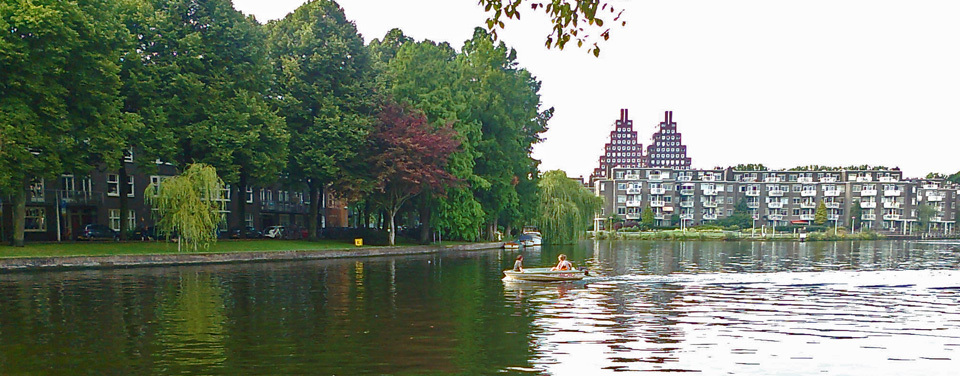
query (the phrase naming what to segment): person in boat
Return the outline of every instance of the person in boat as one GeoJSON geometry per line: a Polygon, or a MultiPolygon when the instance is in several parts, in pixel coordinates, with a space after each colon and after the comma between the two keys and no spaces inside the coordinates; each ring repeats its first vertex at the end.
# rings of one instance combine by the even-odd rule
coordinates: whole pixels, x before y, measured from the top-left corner
{"type": "Polygon", "coordinates": [[[523,259],[523,255],[518,255],[515,262],[513,270],[518,272],[522,272],[523,270],[522,263],[523,259]]]}
{"type": "Polygon", "coordinates": [[[550,270],[555,271],[572,270],[573,266],[571,262],[567,260],[567,258],[565,254],[561,254],[557,257],[559,261],[557,266],[554,267],[550,270]]]}

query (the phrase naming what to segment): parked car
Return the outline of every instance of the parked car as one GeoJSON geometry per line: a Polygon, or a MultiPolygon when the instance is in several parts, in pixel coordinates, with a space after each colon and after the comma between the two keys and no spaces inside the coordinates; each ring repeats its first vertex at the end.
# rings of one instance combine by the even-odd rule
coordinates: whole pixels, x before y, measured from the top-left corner
{"type": "Polygon", "coordinates": [[[86,224],[80,232],[77,237],[78,240],[119,240],[119,234],[107,226],[98,224],[86,224]]]}
{"type": "Polygon", "coordinates": [[[247,226],[242,229],[240,228],[234,228],[230,230],[230,238],[235,239],[239,239],[241,236],[241,229],[243,232],[245,237],[249,239],[262,238],[263,234],[253,226],[247,226]]]}
{"type": "Polygon", "coordinates": [[[267,238],[276,239],[281,239],[283,235],[284,231],[284,226],[268,226],[264,231],[263,236],[267,238]]]}
{"type": "Polygon", "coordinates": [[[157,239],[154,226],[142,226],[135,229],[132,234],[130,240],[143,240],[141,241],[155,240],[157,239]]]}

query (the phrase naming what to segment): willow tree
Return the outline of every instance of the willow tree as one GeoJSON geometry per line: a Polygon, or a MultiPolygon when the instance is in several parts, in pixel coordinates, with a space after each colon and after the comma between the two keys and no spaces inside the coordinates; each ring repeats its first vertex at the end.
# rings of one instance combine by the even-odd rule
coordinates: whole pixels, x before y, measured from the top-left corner
{"type": "Polygon", "coordinates": [[[539,182],[540,194],[540,212],[538,224],[543,235],[544,241],[551,244],[569,244],[583,237],[584,232],[588,230],[596,213],[600,211],[603,203],[602,198],[596,196],[580,183],[567,177],[566,173],[560,170],[553,170],[544,173],[539,182]]]}
{"type": "Polygon", "coordinates": [[[177,234],[179,238],[178,251],[184,243],[196,250],[201,246],[205,248],[216,241],[216,230],[221,221],[221,214],[225,208],[224,194],[225,184],[218,176],[216,169],[210,166],[197,163],[190,166],[180,175],[163,180],[158,185],[150,184],[145,191],[145,201],[155,209],[155,222],[159,232],[166,235],[177,234]]]}

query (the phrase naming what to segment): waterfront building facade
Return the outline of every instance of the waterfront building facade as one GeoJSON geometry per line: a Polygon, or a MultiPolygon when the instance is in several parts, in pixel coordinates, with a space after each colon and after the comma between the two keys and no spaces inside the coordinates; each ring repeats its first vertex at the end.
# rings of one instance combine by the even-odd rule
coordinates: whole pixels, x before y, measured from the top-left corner
{"type": "Polygon", "coordinates": [[[918,231],[950,234],[955,232],[959,187],[942,179],[904,179],[900,170],[840,170],[818,171],[785,170],[769,171],[743,171],[730,168],[707,170],[679,168],[636,168],[614,167],[609,179],[598,180],[594,186],[595,193],[605,199],[605,205],[597,220],[598,226],[605,218],[615,218],[622,221],[639,221],[644,208],[651,208],[657,226],[692,226],[712,223],[731,216],[740,200],[744,201],[757,228],[783,227],[792,224],[813,224],[820,204],[826,208],[827,226],[853,227],[897,234],[910,234],[918,231]],[[928,229],[920,229],[922,223],[928,229]]]}
{"type": "Polygon", "coordinates": [[[682,142],[682,135],[677,128],[677,124],[673,119],[673,111],[665,111],[664,120],[658,126],[658,131],[654,133],[651,138],[651,142],[647,147],[644,166],[648,167],[659,168],[687,169],[691,168],[691,158],[687,157],[687,152],[686,147],[682,142]]]}
{"type": "Polygon", "coordinates": [[[628,118],[628,109],[620,109],[620,119],[615,121],[614,128],[610,133],[610,138],[604,147],[604,153],[599,158],[599,166],[595,168],[589,179],[590,184],[597,180],[608,178],[611,169],[616,166],[627,167],[641,167],[643,163],[642,144],[639,143],[637,133],[633,128],[633,121],[628,118]]]}

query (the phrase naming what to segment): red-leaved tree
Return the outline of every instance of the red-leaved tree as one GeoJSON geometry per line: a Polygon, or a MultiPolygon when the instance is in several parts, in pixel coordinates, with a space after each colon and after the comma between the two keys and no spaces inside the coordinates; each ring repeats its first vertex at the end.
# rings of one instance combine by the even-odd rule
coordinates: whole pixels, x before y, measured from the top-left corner
{"type": "Polygon", "coordinates": [[[446,188],[459,181],[445,169],[449,156],[459,148],[460,144],[456,132],[449,125],[438,127],[431,125],[422,113],[388,102],[382,106],[377,123],[369,136],[370,147],[367,151],[369,171],[375,183],[375,190],[371,198],[387,212],[390,227],[389,244],[394,246],[396,233],[395,216],[405,202],[423,192],[443,193],[446,188]]]}

